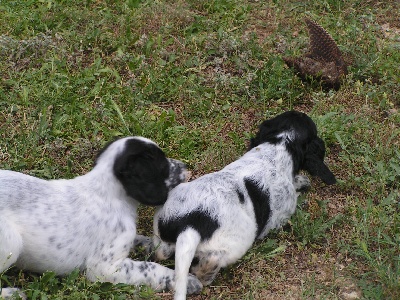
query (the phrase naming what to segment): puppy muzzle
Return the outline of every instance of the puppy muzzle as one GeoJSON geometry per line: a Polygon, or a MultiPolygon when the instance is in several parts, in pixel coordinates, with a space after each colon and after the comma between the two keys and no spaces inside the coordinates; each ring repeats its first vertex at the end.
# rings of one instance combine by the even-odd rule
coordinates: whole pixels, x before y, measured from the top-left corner
{"type": "Polygon", "coordinates": [[[169,177],[166,181],[167,188],[170,190],[179,184],[183,182],[185,182],[189,180],[190,176],[191,173],[187,170],[186,165],[186,164],[178,160],[172,159],[168,159],[169,161],[169,177]]]}

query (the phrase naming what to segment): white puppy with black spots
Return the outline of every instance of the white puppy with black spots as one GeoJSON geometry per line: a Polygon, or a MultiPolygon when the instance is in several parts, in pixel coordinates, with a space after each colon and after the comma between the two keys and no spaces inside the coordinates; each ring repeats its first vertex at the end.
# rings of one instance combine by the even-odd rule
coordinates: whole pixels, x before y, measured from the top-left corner
{"type": "Polygon", "coordinates": [[[187,183],[182,183],[172,190],[166,203],[156,213],[154,221],[156,259],[166,259],[175,252],[175,269],[176,275],[175,300],[185,299],[189,271],[198,277],[204,286],[211,283],[220,269],[239,260],[252,245],[256,238],[264,238],[270,230],[283,226],[295,211],[298,197],[301,192],[309,189],[311,183],[307,177],[299,174],[299,170],[306,170],[312,175],[319,176],[326,184],[334,184],[336,180],[329,168],[324,164],[325,148],[324,142],[318,137],[316,125],[306,114],[294,111],[289,111],[262,123],[256,136],[252,139],[249,151],[240,158],[220,171],[206,175],[187,183]]]}
{"type": "MultiPolygon", "coordinates": [[[[166,158],[164,153],[153,141],[140,137],[127,137],[110,143],[99,153],[93,170],[86,174],[69,180],[52,180],[48,181],[16,172],[0,170],[0,273],[15,264],[19,269],[39,272],[52,271],[59,275],[67,274],[77,268],[84,272],[89,280],[138,285],[148,285],[157,290],[173,289],[174,285],[174,271],[156,263],[131,260],[128,256],[135,242],[140,242],[141,237],[136,235],[137,206],[141,203],[147,205],[160,205],[164,203],[170,190],[186,179],[187,173],[185,166],[182,162],[166,158]]],[[[188,293],[199,292],[202,287],[200,282],[193,276],[188,279],[188,293]]],[[[5,298],[10,296],[17,289],[9,288],[2,288],[0,295],[5,298]]]]}

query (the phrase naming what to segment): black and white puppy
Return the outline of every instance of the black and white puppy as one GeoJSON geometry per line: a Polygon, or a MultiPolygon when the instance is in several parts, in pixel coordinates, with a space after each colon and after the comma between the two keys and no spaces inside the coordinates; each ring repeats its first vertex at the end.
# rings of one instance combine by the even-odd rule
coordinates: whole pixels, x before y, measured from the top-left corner
{"type": "MultiPolygon", "coordinates": [[[[20,269],[38,272],[52,271],[59,275],[67,274],[77,268],[85,272],[87,278],[92,281],[103,281],[136,285],[146,284],[158,290],[170,289],[174,288],[174,271],[158,264],[150,262],[132,261],[128,256],[136,237],[136,228],[137,208],[140,203],[147,205],[162,205],[166,200],[170,190],[186,179],[187,173],[185,165],[180,161],[166,158],[164,152],[152,141],[142,137],[127,137],[110,143],[99,153],[93,170],[86,174],[70,180],[44,180],[12,171],[0,170],[0,273],[15,264],[20,269]]],[[[203,286],[193,275],[188,281],[188,293],[199,292],[203,286]]],[[[0,295],[6,297],[16,290],[11,288],[2,288],[0,295]]]]}
{"type": "Polygon", "coordinates": [[[256,136],[251,141],[249,151],[240,158],[219,171],[179,185],[170,192],[167,202],[156,212],[154,223],[156,259],[166,259],[175,252],[175,268],[176,276],[175,299],[185,299],[189,269],[194,258],[198,262],[191,267],[190,271],[199,278],[204,286],[211,283],[220,269],[235,262],[243,256],[256,239],[265,237],[270,230],[283,226],[295,211],[298,195],[303,191],[309,189],[310,183],[307,177],[298,174],[301,169],[319,177],[327,184],[334,184],[336,180],[329,168],[324,164],[325,148],[324,142],[318,137],[316,125],[306,114],[294,111],[289,111],[262,123],[256,136]]]}

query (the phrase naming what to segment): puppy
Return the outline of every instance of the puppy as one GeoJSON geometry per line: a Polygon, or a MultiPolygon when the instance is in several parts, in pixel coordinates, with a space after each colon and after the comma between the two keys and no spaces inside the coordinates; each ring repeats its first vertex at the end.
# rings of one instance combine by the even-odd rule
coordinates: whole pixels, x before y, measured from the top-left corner
{"type": "Polygon", "coordinates": [[[189,269],[194,258],[196,262],[191,269],[192,274],[196,275],[204,286],[211,283],[220,269],[235,262],[243,256],[257,238],[264,238],[271,229],[282,227],[295,211],[298,195],[311,187],[307,176],[297,175],[301,169],[319,177],[327,184],[335,184],[335,177],[323,161],[325,154],[324,142],[318,137],[316,125],[306,114],[294,111],[289,111],[262,123],[256,136],[251,141],[249,151],[243,156],[220,171],[203,176],[191,182],[181,184],[172,190],[165,205],[156,212],[154,222],[155,242],[157,259],[166,259],[175,252],[175,272],[176,276],[175,299],[185,299],[189,269]]]}
{"type": "MultiPolygon", "coordinates": [[[[186,178],[186,168],[182,162],[166,158],[164,153],[153,141],[140,137],[127,137],[110,143],[99,153],[93,170],[86,174],[70,180],[44,180],[12,171],[0,170],[0,273],[14,264],[21,269],[42,273],[49,270],[59,275],[67,274],[77,268],[84,272],[89,280],[138,285],[146,284],[157,290],[170,289],[174,287],[174,271],[155,263],[135,261],[128,258],[129,252],[135,241],[137,210],[139,203],[147,205],[160,205],[164,203],[170,190],[186,178]]],[[[202,285],[195,277],[191,276],[188,283],[188,293],[201,291],[202,285]]],[[[4,288],[0,294],[5,297],[13,293],[16,289],[4,288]]]]}

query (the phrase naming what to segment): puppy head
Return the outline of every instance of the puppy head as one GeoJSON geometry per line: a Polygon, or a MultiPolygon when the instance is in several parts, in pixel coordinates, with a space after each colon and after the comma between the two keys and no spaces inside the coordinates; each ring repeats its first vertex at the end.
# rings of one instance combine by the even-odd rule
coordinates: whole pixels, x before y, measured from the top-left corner
{"type": "Polygon", "coordinates": [[[303,113],[295,111],[287,111],[271,119],[265,121],[259,126],[259,130],[254,138],[251,139],[249,149],[266,142],[276,144],[284,141],[289,152],[292,156],[294,166],[293,173],[296,174],[301,170],[307,170],[311,175],[320,177],[326,184],[334,184],[336,180],[334,175],[324,163],[325,151],[325,147],[324,143],[317,135],[317,129],[315,124],[310,117],[303,113]]]}
{"type": "Polygon", "coordinates": [[[148,205],[163,205],[167,199],[168,193],[173,187],[186,180],[187,173],[185,164],[183,162],[166,158],[164,153],[153,141],[140,137],[128,137],[114,142],[105,147],[101,152],[97,160],[97,164],[107,160],[113,162],[112,169],[114,174],[121,183],[128,195],[143,204],[148,205]]]}

